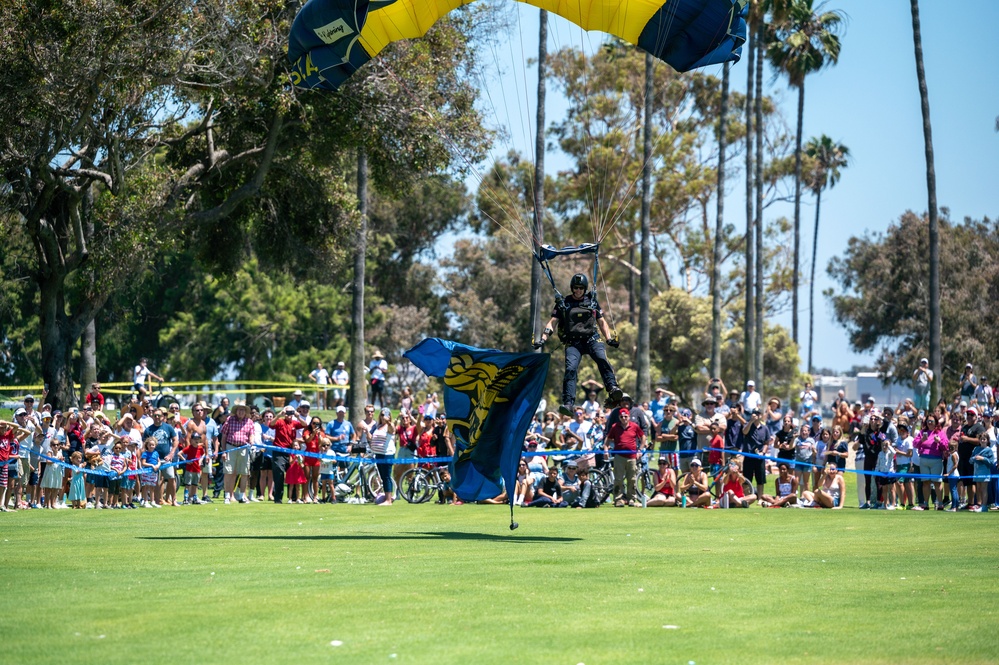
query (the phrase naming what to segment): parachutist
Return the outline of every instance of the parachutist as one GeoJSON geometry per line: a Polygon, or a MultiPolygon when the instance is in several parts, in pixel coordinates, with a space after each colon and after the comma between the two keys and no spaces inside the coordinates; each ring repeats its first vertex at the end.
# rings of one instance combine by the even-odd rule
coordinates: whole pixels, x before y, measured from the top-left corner
{"type": "Polygon", "coordinates": [[[600,339],[601,333],[609,346],[618,347],[618,340],[604,318],[594,290],[587,291],[589,283],[585,274],[577,273],[570,279],[571,294],[562,298],[556,291],[556,302],[551,317],[540,339],[541,344],[545,342],[553,331],[553,327],[557,325],[559,337],[565,344],[565,370],[562,393],[562,403],[558,409],[561,414],[572,417],[576,394],[576,385],[578,365],[583,355],[591,357],[596,363],[608,393],[608,403],[614,407],[624,394],[618,385],[614,371],[606,357],[605,344],[600,339]]]}

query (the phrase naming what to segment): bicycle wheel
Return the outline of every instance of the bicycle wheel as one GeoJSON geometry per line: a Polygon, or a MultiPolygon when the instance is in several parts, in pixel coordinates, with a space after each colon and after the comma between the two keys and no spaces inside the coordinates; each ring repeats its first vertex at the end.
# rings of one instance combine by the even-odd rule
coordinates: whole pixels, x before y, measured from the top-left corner
{"type": "Polygon", "coordinates": [[[610,467],[606,469],[595,469],[591,471],[591,481],[595,495],[599,503],[604,503],[607,499],[613,488],[613,479],[610,467]]]}
{"type": "Polygon", "coordinates": [[[374,502],[379,495],[383,494],[383,488],[381,478],[378,472],[376,464],[372,464],[362,468],[362,485],[365,496],[363,497],[370,502],[374,502]]]}
{"type": "Polygon", "coordinates": [[[649,469],[644,469],[639,472],[636,480],[637,484],[637,489],[640,493],[644,494],[649,498],[655,495],[656,478],[654,473],[649,469]]]}
{"type": "Polygon", "coordinates": [[[418,468],[413,468],[404,472],[399,481],[401,494],[406,501],[410,503],[422,503],[430,498],[431,486],[425,470],[418,468]]]}
{"type": "Polygon", "coordinates": [[[162,394],[155,399],[154,403],[157,408],[162,408],[168,411],[172,404],[179,404],[179,400],[172,394],[168,393],[166,394],[162,394]]]}

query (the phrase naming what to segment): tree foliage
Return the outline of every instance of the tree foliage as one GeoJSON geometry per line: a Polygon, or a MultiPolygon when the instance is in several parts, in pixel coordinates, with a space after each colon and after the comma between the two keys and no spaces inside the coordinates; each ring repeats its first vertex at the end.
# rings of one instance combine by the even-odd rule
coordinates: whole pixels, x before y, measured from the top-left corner
{"type": "MultiPolygon", "coordinates": [[[[929,355],[929,285],[928,270],[929,240],[927,219],[908,210],[883,233],[868,233],[861,237],[851,237],[844,255],[831,260],[827,271],[840,287],[826,292],[832,303],[836,319],[847,331],[852,348],[859,352],[877,352],[876,370],[897,383],[907,384],[920,358],[929,355]]],[[[999,294],[999,227],[988,218],[955,224],[944,217],[940,220],[941,232],[940,270],[942,295],[940,305],[943,325],[944,395],[956,387],[965,363],[974,363],[978,374],[994,375],[999,369],[999,345],[989,323],[996,314],[996,299],[999,294]]]]}

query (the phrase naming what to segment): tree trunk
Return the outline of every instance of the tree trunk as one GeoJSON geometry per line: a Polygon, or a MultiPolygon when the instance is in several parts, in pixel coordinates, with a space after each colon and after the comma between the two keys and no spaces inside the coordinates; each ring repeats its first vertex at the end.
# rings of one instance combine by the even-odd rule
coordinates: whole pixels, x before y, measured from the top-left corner
{"type": "MultiPolygon", "coordinates": [[[[747,50],[750,55],[747,59],[746,124],[747,128],[746,148],[746,227],[745,250],[745,302],[744,327],[743,381],[750,379],[753,375],[755,317],[753,288],[754,280],[754,257],[755,241],[754,232],[755,228],[752,197],[754,178],[752,135],[751,131],[753,120],[751,113],[753,106],[754,76],[753,49],[758,37],[750,32],[747,50]]],[[[712,373],[712,377],[717,377],[717,374],[712,373]]]]}
{"type": "Polygon", "coordinates": [[[641,215],[641,267],[638,334],[636,368],[636,399],[638,403],[651,398],[650,343],[650,269],[651,231],[650,220],[651,200],[652,128],[654,64],[651,54],[645,53],[645,86],[644,95],[642,192],[641,215]]]}
{"type": "MultiPolygon", "coordinates": [[[[629,323],[634,326],[636,322],[636,312],[637,306],[635,288],[635,273],[629,270],[628,275],[629,309],[629,323]]],[[[632,230],[630,237],[629,257],[628,261],[631,266],[635,265],[635,247],[634,234],[632,230]]]]}
{"type": "MultiPolygon", "coordinates": [[[[538,75],[537,96],[537,112],[534,183],[534,223],[533,234],[536,251],[540,251],[540,247],[543,243],[543,224],[545,200],[544,193],[545,165],[545,129],[546,123],[545,114],[546,92],[547,26],[547,10],[541,9],[539,13],[538,75]]],[[[541,296],[542,270],[539,261],[532,260],[530,314],[532,329],[532,341],[540,339],[541,333],[541,296]]]]}
{"type": "Polygon", "coordinates": [[[809,375],[814,371],[813,358],[814,314],[814,298],[815,276],[817,257],[817,246],[819,226],[821,201],[821,190],[816,193],[816,206],[815,221],[813,237],[813,251],[811,267],[810,280],[809,311],[809,331],[808,354],[808,362],[807,364],[809,375]]]}
{"type": "Polygon", "coordinates": [[[96,328],[95,321],[91,320],[84,329],[81,340],[80,373],[79,397],[82,402],[91,385],[97,381],[96,350],[96,328]]]}
{"type": "MultiPolygon", "coordinates": [[[[730,69],[729,63],[725,63],[723,70],[718,136],[719,148],[716,218],[711,282],[712,296],[712,334],[710,368],[710,377],[721,377],[721,339],[722,335],[721,278],[722,247],[725,183],[725,167],[727,140],[727,121],[730,69]]],[[[747,292],[751,291],[751,285],[747,283],[747,292]]]]}
{"type": "Polygon", "coordinates": [[[799,341],[798,326],[800,267],[800,223],[802,142],[804,97],[805,92],[803,79],[799,87],[795,157],[795,182],[794,223],[792,304],[792,338],[796,345],[799,341]]]}
{"type": "Polygon", "coordinates": [[[367,160],[364,148],[359,148],[357,158],[357,187],[358,207],[360,215],[360,224],[355,238],[352,304],[352,327],[350,369],[350,383],[349,416],[352,422],[356,422],[363,417],[364,407],[367,401],[367,378],[365,374],[365,357],[364,336],[365,332],[364,311],[365,268],[368,200],[367,195],[367,160]]]}
{"type": "Polygon", "coordinates": [[[40,306],[39,320],[42,362],[42,374],[45,387],[45,395],[38,401],[51,403],[54,410],[64,410],[78,405],[71,374],[72,362],[72,352],[77,339],[70,328],[70,322],[65,313],[65,305],[63,297],[65,287],[63,278],[57,275],[53,275],[48,278],[40,281],[40,306]]]}
{"type": "Polygon", "coordinates": [[[929,241],[930,268],[929,283],[929,358],[934,377],[931,395],[931,404],[935,403],[941,393],[942,379],[942,358],[941,341],[942,329],[940,313],[939,244],[939,236],[935,176],[935,169],[929,101],[923,58],[918,0],[911,0],[912,25],[917,76],[921,102],[928,197],[929,241]]]}
{"type": "Polygon", "coordinates": [[[756,296],[755,300],[756,314],[755,320],[754,373],[757,390],[762,391],[766,379],[764,371],[764,307],[766,302],[764,288],[764,261],[763,182],[762,178],[764,146],[763,139],[763,119],[762,106],[765,39],[764,34],[765,25],[761,15],[756,36],[756,91],[754,97],[754,107],[756,142],[756,209],[755,213],[756,239],[756,296]]]}

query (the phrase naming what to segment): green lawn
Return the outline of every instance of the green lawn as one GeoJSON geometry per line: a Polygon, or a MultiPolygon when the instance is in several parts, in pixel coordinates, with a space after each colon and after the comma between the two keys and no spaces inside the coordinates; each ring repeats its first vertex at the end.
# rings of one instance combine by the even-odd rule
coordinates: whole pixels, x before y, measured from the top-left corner
{"type": "Polygon", "coordinates": [[[759,509],[722,511],[666,509],[518,510],[519,531],[510,533],[505,506],[411,506],[401,502],[391,506],[219,505],[127,511],[29,511],[0,516],[5,610],[0,615],[4,663],[244,662],[249,663],[630,663],[993,662],[998,660],[995,593],[999,515],[759,509]]]}

